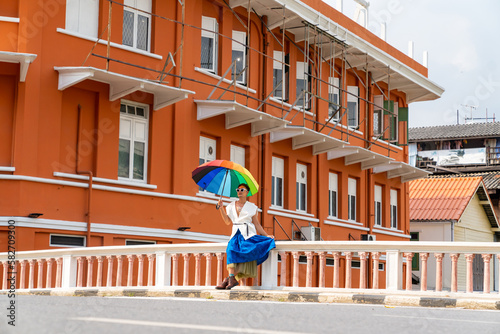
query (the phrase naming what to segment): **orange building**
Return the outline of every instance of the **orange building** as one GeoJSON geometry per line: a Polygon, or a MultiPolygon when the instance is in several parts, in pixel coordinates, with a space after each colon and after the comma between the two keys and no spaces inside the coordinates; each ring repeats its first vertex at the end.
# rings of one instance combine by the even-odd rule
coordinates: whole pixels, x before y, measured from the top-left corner
{"type": "Polygon", "coordinates": [[[46,249],[51,247],[121,245],[149,242],[164,243],[226,241],[230,232],[215,209],[216,197],[197,188],[190,174],[200,163],[215,159],[230,159],[246,166],[262,187],[251,199],[261,210],[259,218],[264,228],[278,239],[360,240],[372,236],[379,240],[409,240],[408,181],[426,174],[408,164],[407,129],[409,102],[438,99],[444,90],[427,79],[426,68],[320,0],[271,0],[247,1],[195,0],[181,2],[176,0],[45,0],[36,2],[11,0],[0,3],[0,109],[2,127],[0,145],[0,251],[5,251],[9,225],[16,224],[16,250],[46,249]]]}

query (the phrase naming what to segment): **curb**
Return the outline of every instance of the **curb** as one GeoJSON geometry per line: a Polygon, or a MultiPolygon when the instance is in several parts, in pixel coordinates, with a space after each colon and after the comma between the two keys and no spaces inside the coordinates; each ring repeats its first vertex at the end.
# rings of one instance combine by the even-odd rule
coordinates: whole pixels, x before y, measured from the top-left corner
{"type": "MultiPolygon", "coordinates": [[[[400,291],[396,294],[374,294],[373,291],[366,293],[356,291],[356,293],[344,292],[326,292],[283,290],[260,290],[249,287],[242,287],[228,291],[205,288],[201,289],[177,288],[171,289],[118,288],[103,288],[51,289],[30,290],[26,289],[16,291],[17,295],[69,296],[86,297],[166,297],[197,298],[217,300],[258,301],[291,302],[328,303],[360,304],[383,305],[387,307],[407,306],[414,307],[441,308],[455,308],[485,310],[500,310],[500,295],[479,295],[474,296],[466,295],[462,296],[458,293],[456,298],[452,296],[435,297],[406,294],[400,291]]],[[[6,295],[5,291],[0,294],[6,295]]]]}

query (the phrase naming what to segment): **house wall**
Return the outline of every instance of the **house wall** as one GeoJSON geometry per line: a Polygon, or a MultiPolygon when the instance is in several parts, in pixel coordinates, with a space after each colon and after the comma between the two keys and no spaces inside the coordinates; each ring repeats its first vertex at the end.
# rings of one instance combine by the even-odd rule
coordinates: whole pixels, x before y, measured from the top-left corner
{"type": "MultiPolygon", "coordinates": [[[[491,226],[485,213],[480,204],[480,201],[476,193],[467,207],[458,223],[455,225],[454,236],[454,240],[458,242],[462,241],[467,242],[494,242],[494,234],[491,230],[491,226]]],[[[461,256],[458,260],[458,288],[465,290],[466,282],[466,261],[465,256],[461,256]]],[[[490,271],[491,275],[490,279],[491,285],[490,289],[493,289],[494,280],[497,280],[498,273],[495,273],[494,267],[492,259],[490,266],[490,271]]]]}

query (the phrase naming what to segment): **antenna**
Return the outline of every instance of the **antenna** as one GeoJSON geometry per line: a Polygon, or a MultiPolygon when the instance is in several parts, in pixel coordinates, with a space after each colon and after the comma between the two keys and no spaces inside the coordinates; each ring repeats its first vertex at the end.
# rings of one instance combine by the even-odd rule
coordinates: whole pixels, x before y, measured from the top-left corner
{"type": "Polygon", "coordinates": [[[474,119],[472,113],[473,109],[477,109],[479,107],[475,106],[474,106],[462,104],[460,105],[466,108],[470,108],[470,118],[466,117],[465,118],[465,122],[466,124],[468,120],[472,120],[474,119]]]}

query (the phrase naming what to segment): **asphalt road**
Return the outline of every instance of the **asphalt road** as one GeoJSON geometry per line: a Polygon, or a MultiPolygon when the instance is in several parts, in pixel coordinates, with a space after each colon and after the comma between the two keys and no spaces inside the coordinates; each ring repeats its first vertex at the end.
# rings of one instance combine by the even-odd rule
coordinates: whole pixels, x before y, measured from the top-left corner
{"type": "Polygon", "coordinates": [[[500,311],[481,311],[457,309],[390,307],[370,305],[334,304],[246,301],[220,301],[208,299],[180,298],[124,297],[66,297],[44,296],[16,296],[15,305],[15,327],[8,325],[9,300],[6,295],[0,295],[0,309],[3,310],[0,325],[0,333],[48,333],[67,334],[90,333],[120,334],[135,333],[244,333],[267,334],[326,333],[382,333],[386,334],[395,333],[500,333],[500,311]]]}

